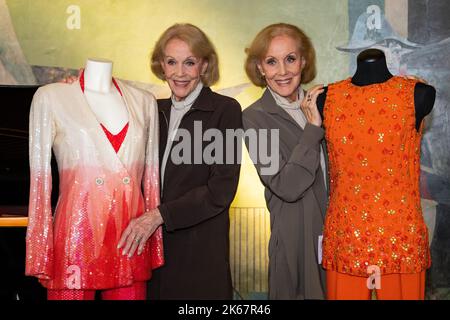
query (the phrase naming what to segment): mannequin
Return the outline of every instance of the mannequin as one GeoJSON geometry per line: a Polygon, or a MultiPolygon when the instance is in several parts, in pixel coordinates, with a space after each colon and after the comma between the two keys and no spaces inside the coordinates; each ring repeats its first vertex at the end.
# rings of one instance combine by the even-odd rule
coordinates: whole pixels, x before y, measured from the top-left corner
{"type": "MultiPolygon", "coordinates": [[[[358,86],[363,86],[378,83],[382,83],[393,77],[387,68],[386,59],[384,52],[378,49],[367,49],[360,53],[357,58],[357,69],[351,80],[352,83],[358,86]]],[[[424,83],[418,82],[415,87],[414,98],[415,103],[416,129],[418,131],[423,120],[431,111],[433,107],[436,95],[436,91],[435,88],[424,83]]],[[[327,92],[327,87],[322,94],[318,96],[317,104],[319,111],[323,119],[323,109],[324,109],[327,92]]]]}
{"type": "Polygon", "coordinates": [[[146,281],[151,278],[152,270],[163,264],[162,235],[160,228],[145,243],[140,255],[127,257],[117,247],[123,231],[132,220],[151,212],[159,205],[159,167],[157,138],[159,134],[157,103],[153,95],[112,77],[112,61],[87,59],[86,67],[79,80],[71,84],[55,83],[40,87],[35,93],[30,110],[30,197],[28,213],[26,275],[35,276],[48,291],[48,300],[93,300],[98,290],[106,300],[144,300],[146,296],[146,281]],[[58,165],[60,182],[58,203],[54,211],[51,206],[52,176],[50,166],[53,153],[58,165]]]}
{"type": "Polygon", "coordinates": [[[368,49],[359,54],[357,60],[357,69],[353,77],[329,85],[327,90],[318,98],[318,106],[324,122],[329,153],[330,196],[324,228],[323,265],[327,272],[328,299],[370,299],[370,289],[377,289],[377,298],[382,300],[395,299],[424,299],[425,274],[430,265],[430,258],[427,228],[423,219],[420,203],[419,183],[420,171],[420,148],[424,118],[432,109],[436,93],[433,87],[408,78],[392,75],[388,70],[384,53],[375,49],[368,49]],[[367,277],[374,271],[375,281],[380,281],[381,285],[374,287],[367,282],[367,277]],[[329,100],[325,105],[326,95],[329,100]]]}
{"type": "Polygon", "coordinates": [[[117,90],[112,81],[112,71],[113,65],[112,61],[101,59],[88,58],[84,72],[85,89],[84,93],[90,107],[96,116],[97,120],[107,128],[109,132],[115,135],[122,130],[128,121],[128,115],[126,107],[119,91],[117,90]]]}

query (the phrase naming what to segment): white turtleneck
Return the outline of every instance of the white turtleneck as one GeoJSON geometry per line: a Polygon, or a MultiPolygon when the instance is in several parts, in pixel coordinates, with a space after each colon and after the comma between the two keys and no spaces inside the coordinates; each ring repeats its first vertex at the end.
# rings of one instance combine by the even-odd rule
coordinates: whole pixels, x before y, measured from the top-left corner
{"type": "Polygon", "coordinates": [[[172,103],[168,133],[167,143],[166,146],[162,161],[161,170],[161,191],[163,191],[163,186],[165,169],[172,145],[177,132],[178,128],[183,117],[191,107],[195,101],[198,97],[203,87],[201,80],[196,87],[184,100],[180,101],[176,101],[175,97],[172,95],[171,99],[172,103]]]}
{"type": "MultiPolygon", "coordinates": [[[[298,98],[296,101],[290,102],[285,98],[274,92],[271,88],[267,87],[274,99],[277,105],[287,112],[296,122],[300,127],[304,130],[307,120],[303,112],[300,107],[300,105],[304,98],[304,93],[303,88],[299,87],[298,98]]],[[[325,157],[322,145],[320,147],[320,163],[324,179],[325,188],[327,187],[326,174],[326,166],[325,157]]]]}

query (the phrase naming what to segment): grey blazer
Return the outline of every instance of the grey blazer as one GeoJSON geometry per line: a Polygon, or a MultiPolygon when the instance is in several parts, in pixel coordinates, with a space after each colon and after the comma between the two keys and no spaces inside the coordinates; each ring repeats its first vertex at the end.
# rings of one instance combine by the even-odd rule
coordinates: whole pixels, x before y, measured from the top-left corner
{"type": "MultiPolygon", "coordinates": [[[[271,228],[271,235],[269,243],[269,299],[325,299],[325,272],[318,261],[318,247],[319,237],[322,233],[327,203],[327,194],[322,170],[320,164],[320,146],[322,142],[325,151],[323,129],[308,123],[303,130],[288,113],[278,106],[270,92],[266,89],[263,96],[243,111],[243,125],[245,129],[268,129],[270,137],[270,129],[279,129],[279,169],[275,174],[263,175],[261,170],[265,167],[259,159],[252,158],[260,178],[265,187],[265,199],[270,212],[271,228]]],[[[249,149],[249,140],[244,141],[249,149]]],[[[267,149],[270,150],[270,142],[267,149]]]]}

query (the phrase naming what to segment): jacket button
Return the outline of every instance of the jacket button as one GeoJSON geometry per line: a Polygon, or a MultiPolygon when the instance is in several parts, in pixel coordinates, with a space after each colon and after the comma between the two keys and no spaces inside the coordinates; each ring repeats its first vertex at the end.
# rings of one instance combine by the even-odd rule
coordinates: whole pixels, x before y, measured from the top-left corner
{"type": "Polygon", "coordinates": [[[128,177],[124,177],[123,180],[124,185],[125,184],[129,184],[131,179],[128,177]]]}
{"type": "Polygon", "coordinates": [[[104,180],[101,178],[96,178],[96,184],[99,185],[99,186],[104,184],[104,180]]]}

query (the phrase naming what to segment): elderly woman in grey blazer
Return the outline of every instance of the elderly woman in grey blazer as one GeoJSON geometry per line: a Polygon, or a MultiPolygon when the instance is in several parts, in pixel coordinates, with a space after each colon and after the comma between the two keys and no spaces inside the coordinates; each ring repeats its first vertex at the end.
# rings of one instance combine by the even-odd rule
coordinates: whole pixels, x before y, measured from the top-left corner
{"type": "Polygon", "coordinates": [[[258,146],[267,141],[267,150],[278,153],[278,167],[269,171],[265,163],[255,154],[249,140],[245,141],[260,178],[265,187],[265,196],[271,219],[271,236],[269,244],[269,299],[323,299],[325,295],[325,274],[320,264],[320,244],[323,224],[326,211],[327,195],[326,162],[323,143],[324,134],[321,117],[316,104],[317,96],[323,92],[323,86],[317,86],[306,92],[300,86],[312,81],[316,75],[315,60],[315,51],[309,38],[298,27],[288,24],[273,24],[261,30],[247,50],[246,71],[250,79],[255,85],[266,88],[261,98],[243,111],[243,123],[245,130],[251,129],[258,130],[258,146]],[[274,136],[278,131],[279,138],[272,141],[274,136]]]}

